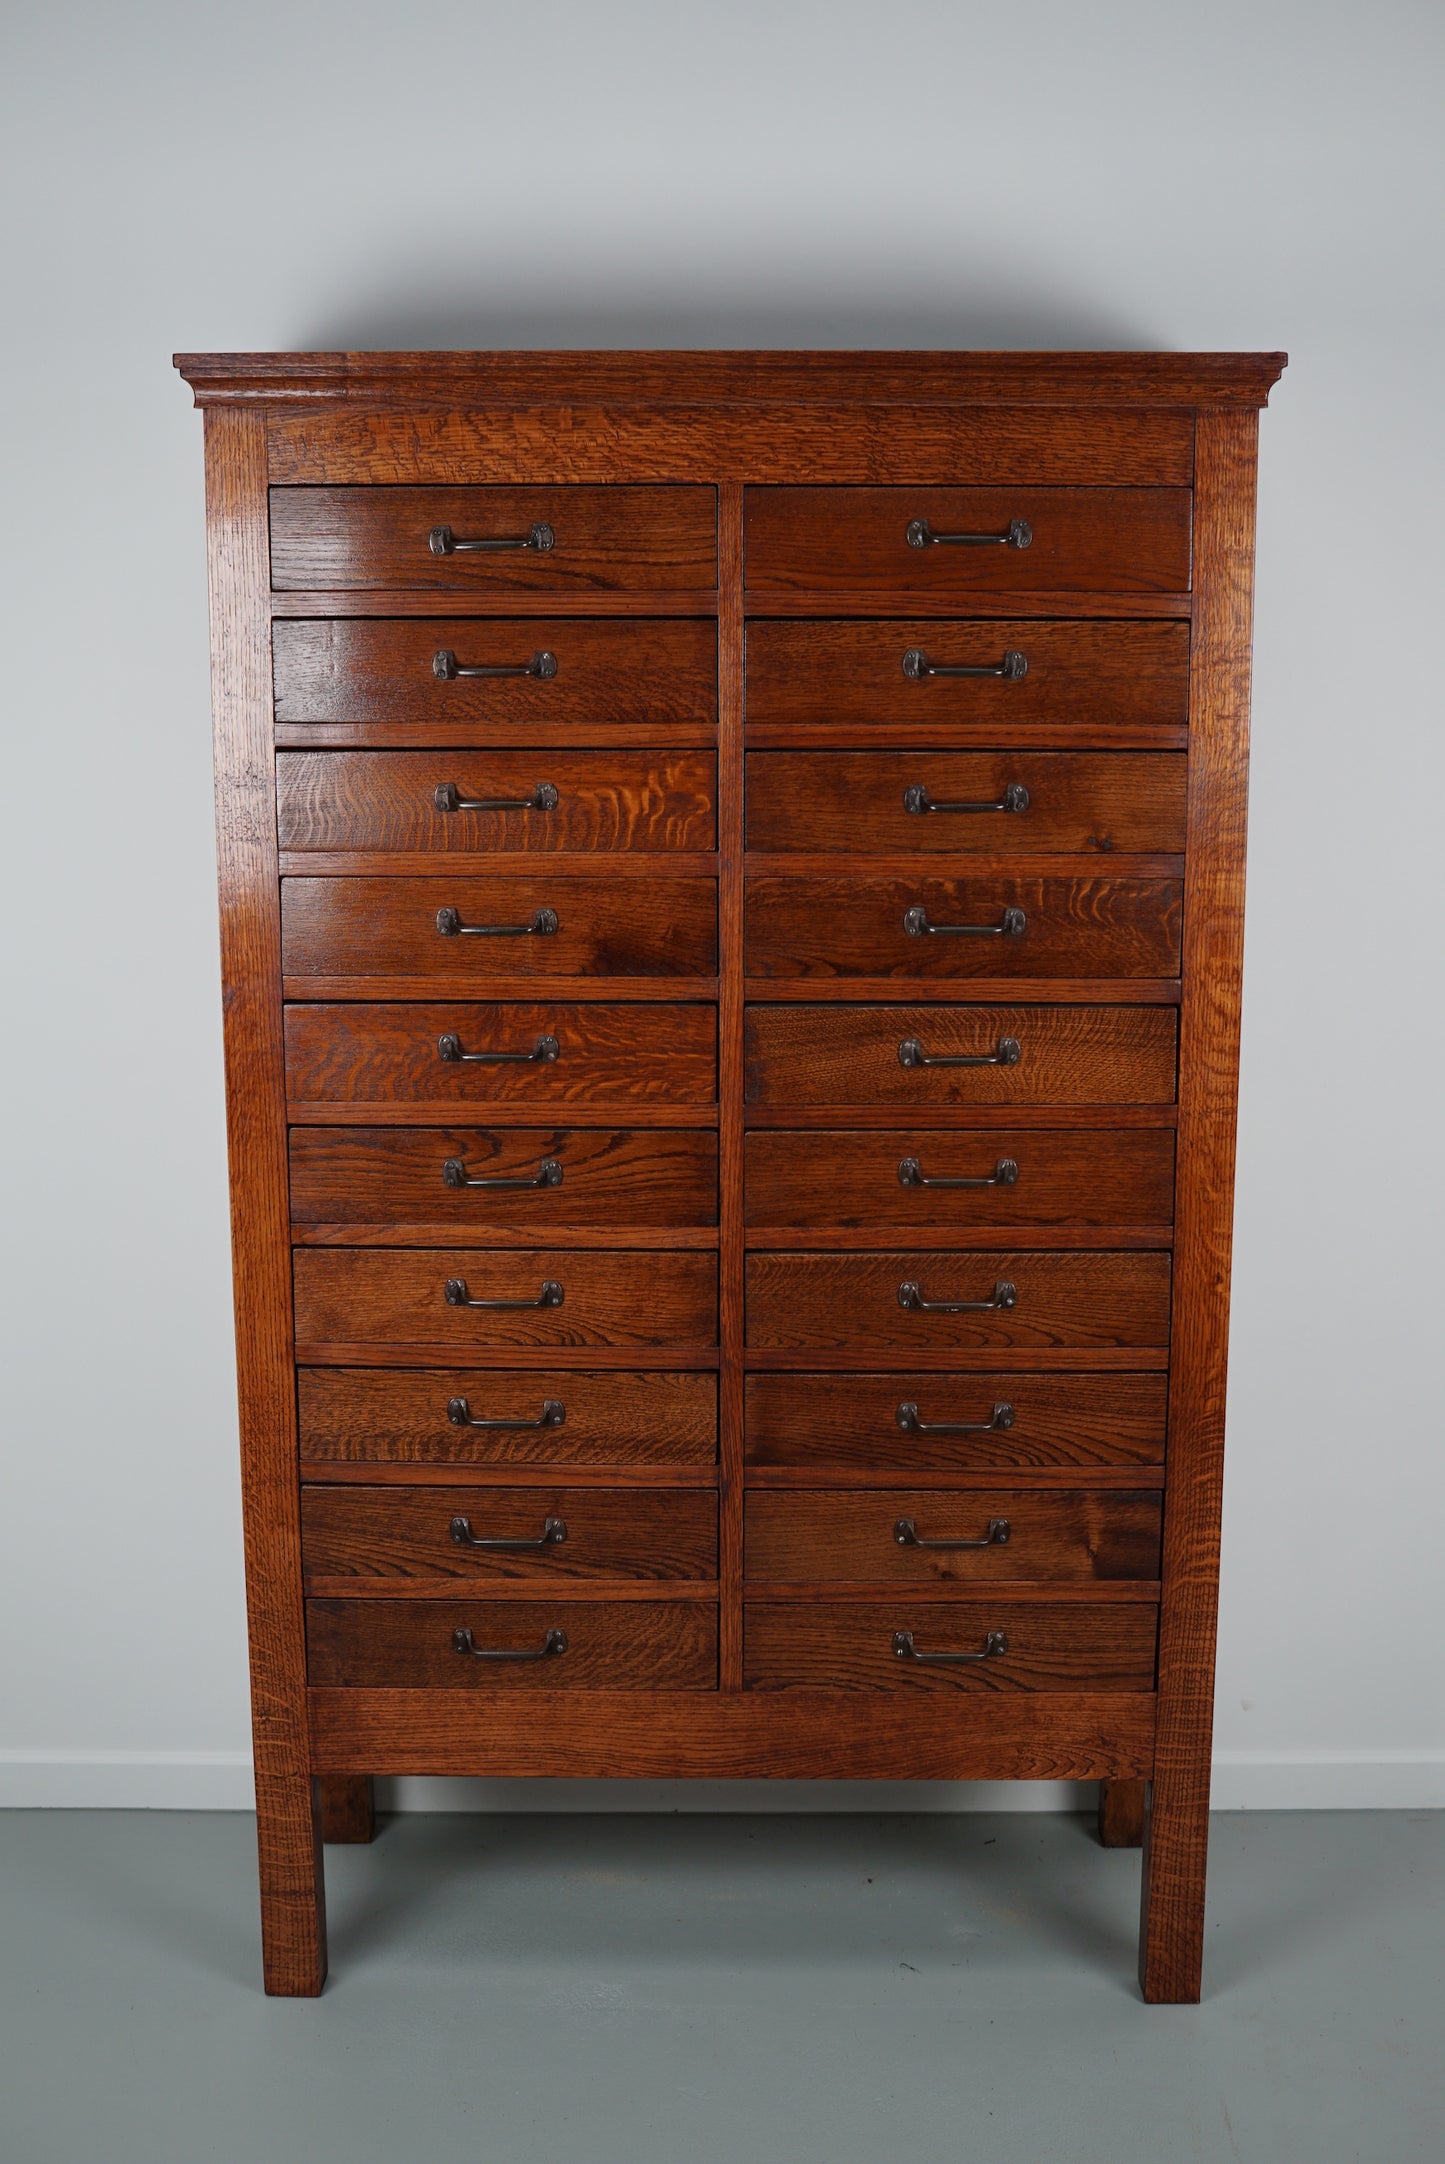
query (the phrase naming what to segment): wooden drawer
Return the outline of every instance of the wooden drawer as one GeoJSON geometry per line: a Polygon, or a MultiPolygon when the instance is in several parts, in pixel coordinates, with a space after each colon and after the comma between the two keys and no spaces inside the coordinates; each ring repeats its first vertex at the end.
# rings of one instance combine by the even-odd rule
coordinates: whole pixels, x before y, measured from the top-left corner
{"type": "Polygon", "coordinates": [[[967,598],[983,594],[1183,592],[1189,588],[1191,495],[1186,488],[945,488],[753,487],[745,495],[745,582],[750,591],[890,594],[967,598]],[[957,546],[930,542],[928,535],[962,534],[1002,536],[1012,531],[1024,545],[957,546]]]}
{"type": "Polygon", "coordinates": [[[716,495],[710,486],[563,486],[533,487],[278,487],[269,491],[272,587],[279,590],[388,588],[555,593],[573,596],[654,589],[707,590],[717,586],[716,495]],[[528,545],[468,550],[466,541],[519,541],[528,545]]]}
{"type": "Polygon", "coordinates": [[[459,747],[585,743],[627,731],[667,743],[675,731],[712,729],[716,722],[717,639],[715,623],[707,619],[588,620],[526,617],[502,618],[279,620],[273,625],[273,683],[278,741],[439,745],[459,747]],[[486,677],[451,675],[448,655],[461,667],[526,668],[527,674],[486,677]]]}
{"type": "Polygon", "coordinates": [[[444,983],[486,976],[520,980],[569,977],[710,976],[716,969],[716,889],[711,879],[568,878],[540,868],[534,876],[511,878],[293,878],[282,881],[283,968],[289,978],[359,977],[444,983]],[[454,924],[537,928],[503,936],[475,936],[441,929],[454,924]]]}
{"type": "Polygon", "coordinates": [[[654,1131],[550,1128],[452,1129],[296,1126],[290,1131],[290,1193],[293,1224],[355,1224],[406,1229],[417,1237],[454,1238],[467,1227],[703,1227],[717,1224],[718,1156],[716,1132],[669,1129],[654,1131]]]}
{"type": "Polygon", "coordinates": [[[907,742],[915,731],[922,740],[1027,741],[1055,731],[1085,742],[1139,741],[1184,730],[1188,712],[1189,628],[1184,622],[1052,621],[1037,618],[949,620],[935,617],[901,620],[754,620],[747,628],[746,715],[750,731],[802,732],[877,730],[907,742]],[[1009,655],[1022,657],[1023,673],[953,676],[926,674],[929,666],[1000,671],[1009,655]]]}
{"type": "Polygon", "coordinates": [[[431,752],[281,752],[277,761],[279,845],[283,851],[494,853],[709,851],[715,846],[715,761],[713,755],[617,749],[594,753],[478,750],[448,755],[431,752]]]}
{"type": "Polygon", "coordinates": [[[746,759],[747,848],[759,852],[887,855],[996,853],[1096,855],[1183,851],[1186,761],[1182,754],[979,752],[753,752],[746,759]]]}
{"type": "Polygon", "coordinates": [[[308,1674],[312,1687],[413,1687],[492,1692],[506,1690],[714,1690],[717,1686],[717,1610],[714,1602],[665,1600],[578,1601],[538,1595],[525,1599],[314,1599],[306,1603],[308,1674]],[[465,1631],[475,1647],[541,1657],[497,1660],[479,1659],[454,1641],[465,1631]],[[553,1632],[564,1642],[549,1654],[541,1652],[553,1632]]]}
{"type": "Polygon", "coordinates": [[[343,1349],[324,1357],[349,1358],[345,1346],[377,1350],[436,1347],[441,1358],[464,1356],[468,1348],[711,1347],[717,1337],[717,1261],[715,1253],[646,1251],[297,1249],[293,1257],[297,1357],[306,1361],[308,1345],[343,1349]],[[462,1305],[469,1298],[529,1304],[493,1307],[462,1305]]]}
{"type": "Polygon", "coordinates": [[[374,1589],[432,1591],[477,1581],[698,1580],[717,1576],[717,1497],[712,1490],[661,1491],[555,1486],[469,1486],[456,1487],[304,1486],[301,1497],[303,1570],[309,1589],[333,1593],[374,1589]]]}
{"type": "Polygon", "coordinates": [[[717,1392],[715,1375],[691,1372],[582,1372],[533,1366],[523,1370],[301,1369],[298,1375],[299,1445],[303,1464],[455,1466],[561,1465],[702,1465],[716,1462],[717,1392]]]}
{"type": "Polygon", "coordinates": [[[974,1586],[1008,1580],[1052,1585],[1158,1579],[1163,1495],[1158,1491],[891,1489],[751,1491],[745,1505],[745,1575],[753,1583],[974,1586]]]}
{"type": "Polygon", "coordinates": [[[1176,879],[983,875],[959,879],[922,873],[906,878],[749,877],[745,886],[745,966],[749,977],[1013,979],[1170,978],[1179,972],[1182,883],[1176,879]],[[930,933],[927,927],[982,927],[976,934],[930,933]]]}
{"type": "Polygon", "coordinates": [[[833,1132],[753,1131],[745,1143],[745,1220],[749,1225],[793,1229],[885,1229],[894,1236],[907,1227],[1168,1225],[1173,1219],[1174,1137],[1170,1130],[906,1130],[833,1132]]]}
{"type": "Polygon", "coordinates": [[[751,1104],[792,1106],[983,1107],[1173,1103],[1176,1089],[1177,1015],[1166,1007],[810,1004],[750,1004],[746,1010],[746,1098],[751,1104]],[[989,1062],[976,1065],[926,1064],[949,1060],[989,1062]]]}
{"type": "Polygon", "coordinates": [[[756,1349],[849,1351],[942,1349],[1163,1348],[1169,1341],[1170,1257],[1159,1252],[911,1252],[884,1253],[751,1253],[745,1267],[747,1344],[756,1349]],[[980,1303],[960,1313],[914,1304],[914,1300],[980,1303]]]}
{"type": "Polygon", "coordinates": [[[535,1105],[540,1109],[609,1102],[634,1106],[710,1105],[717,1100],[716,1009],[708,1004],[543,1003],[353,1004],[292,1004],[284,1010],[288,1093],[292,1101],[360,1105],[535,1105]]]}
{"type": "Polygon", "coordinates": [[[745,1379],[746,1457],[752,1466],[797,1466],[898,1474],[927,1470],[969,1471],[1104,1466],[1158,1467],[1163,1461],[1168,1383],[1162,1374],[909,1374],[751,1374],[745,1379]]]}
{"type": "Polygon", "coordinates": [[[751,1690],[1004,1691],[1148,1693],[1154,1688],[1157,1608],[1136,1602],[924,1601],[903,1594],[883,1603],[749,1602],[744,1611],[745,1688],[751,1690]],[[996,1633],[994,1656],[978,1661],[936,1662],[929,1655],[947,1652],[979,1653],[989,1642],[996,1633]],[[896,1650],[899,1633],[906,1633],[912,1645],[896,1650]]]}

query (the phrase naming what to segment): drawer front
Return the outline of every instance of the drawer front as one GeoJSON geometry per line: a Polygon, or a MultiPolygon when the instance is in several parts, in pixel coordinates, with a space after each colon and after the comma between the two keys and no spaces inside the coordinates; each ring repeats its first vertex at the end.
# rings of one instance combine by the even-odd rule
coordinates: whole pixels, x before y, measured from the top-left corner
{"type": "Polygon", "coordinates": [[[1185,841],[1185,759],[1182,754],[979,752],[929,752],[753,752],[747,758],[747,846],[754,851],[892,855],[1014,852],[1092,856],[1114,852],[1182,852],[1185,841]]]}
{"type": "Polygon", "coordinates": [[[283,590],[388,588],[553,593],[572,595],[654,589],[706,590],[716,587],[716,496],[708,486],[562,486],[538,487],[281,487],[270,490],[272,588],[283,590]]]}
{"type": "Polygon", "coordinates": [[[698,1490],[654,1493],[586,1487],[470,1487],[302,1487],[301,1503],[303,1572],[312,1589],[364,1592],[380,1583],[393,1592],[421,1582],[452,1581],[458,1586],[485,1581],[692,1580],[716,1578],[718,1504],[714,1492],[698,1490]]]}
{"type": "Polygon", "coordinates": [[[531,877],[479,879],[465,875],[436,879],[293,878],[282,881],[283,968],[289,977],[425,978],[439,983],[483,976],[529,979],[560,977],[710,976],[716,969],[716,891],[712,879],[681,878],[660,882],[622,877],[589,880],[560,877],[541,869],[531,877]],[[489,934],[468,933],[466,926],[493,927],[489,934]]]}
{"type": "Polygon", "coordinates": [[[1164,1460],[1167,1384],[1164,1375],[936,1374],[751,1374],[745,1379],[746,1457],[753,1466],[831,1467],[896,1475],[925,1470],[983,1470],[1114,1465],[1158,1467],[1164,1460]]]}
{"type": "Polygon", "coordinates": [[[747,1102],[763,1105],[882,1106],[908,1111],[949,1106],[1171,1104],[1176,1092],[1177,1015],[1167,1007],[799,1004],[750,1004],[745,1012],[747,1102]]]}
{"type": "Polygon", "coordinates": [[[940,488],[756,487],[747,489],[745,503],[746,583],[754,591],[870,592],[957,597],[1002,593],[1103,592],[1184,592],[1190,584],[1190,492],[1184,488],[940,488]],[[980,545],[959,545],[930,537],[962,534],[987,537],[980,545]]]}
{"type": "Polygon", "coordinates": [[[1074,1584],[1108,1581],[1154,1581],[1159,1573],[1162,1495],[1153,1491],[885,1489],[881,1491],[751,1491],[745,1505],[745,1575],[756,1583],[974,1586],[1003,1581],[1074,1584]]]}
{"type": "Polygon", "coordinates": [[[292,1103],[488,1105],[535,1105],[541,1109],[609,1101],[627,1105],[709,1105],[717,1101],[716,1009],[705,1004],[538,1003],[358,1004],[296,1004],[285,1008],[287,1091],[292,1103]]]}
{"type": "Polygon", "coordinates": [[[580,1601],[542,1596],[507,1600],[311,1599],[306,1606],[309,1683],[314,1687],[431,1688],[490,1692],[520,1690],[717,1689],[717,1610],[711,1601],[580,1601]],[[486,1650],[519,1657],[492,1659],[475,1657],[486,1650]]]}
{"type": "Polygon", "coordinates": [[[1179,972],[1182,883],[1173,879],[1007,877],[983,874],[960,880],[921,873],[905,879],[752,877],[745,884],[745,969],[754,978],[824,976],[917,979],[1169,978],[1179,972]]]}
{"type": "Polygon", "coordinates": [[[672,754],[622,749],[593,753],[478,750],[452,756],[429,752],[282,752],[277,759],[278,831],[282,851],[483,852],[599,852],[711,851],[715,844],[715,763],[712,753],[672,754]]]}
{"type": "Polygon", "coordinates": [[[1174,1138],[1171,1130],[1147,1129],[1066,1131],[906,1129],[849,1133],[753,1131],[745,1143],[745,1219],[749,1225],[793,1229],[885,1229],[894,1236],[907,1227],[967,1229],[987,1225],[1167,1225],[1173,1218],[1174,1138]]]}
{"type": "Polygon", "coordinates": [[[1184,728],[1188,712],[1189,630],[1180,622],[1067,622],[1034,618],[949,620],[935,617],[903,620],[757,620],[748,625],[746,709],[750,729],[880,729],[906,743],[908,731],[959,731],[1022,742],[1040,730],[1080,730],[1098,742],[1184,728]],[[931,674],[933,668],[988,671],[973,675],[931,674]]]}
{"type": "Polygon", "coordinates": [[[444,1239],[467,1229],[503,1225],[537,1227],[702,1227],[716,1225],[718,1212],[717,1137],[711,1131],[628,1131],[554,1128],[442,1129],[297,1126],[290,1130],[291,1215],[294,1223],[391,1225],[444,1239]]]}
{"type": "Polygon", "coordinates": [[[744,1612],[745,1688],[752,1690],[831,1689],[870,1691],[933,1691],[1150,1692],[1154,1688],[1157,1608],[1137,1602],[925,1601],[901,1594],[884,1603],[748,1602],[744,1612]],[[940,1661],[939,1654],[985,1656],[940,1661]]]}
{"type": "Polygon", "coordinates": [[[1061,1253],[913,1252],[877,1254],[752,1253],[745,1259],[747,1342],[754,1349],[911,1352],[923,1349],[1165,1348],[1169,1339],[1170,1257],[1158,1252],[1061,1253]]]}
{"type": "Polygon", "coordinates": [[[444,1359],[472,1348],[651,1347],[712,1347],[717,1339],[717,1261],[713,1253],[636,1251],[299,1249],[293,1256],[296,1337],[303,1362],[307,1345],[375,1348],[436,1346],[444,1359]]]}
{"type": "Polygon", "coordinates": [[[530,618],[279,620],[273,626],[273,677],[276,721],[284,742],[314,733],[320,741],[414,743],[472,748],[498,743],[585,742],[595,734],[621,728],[707,728],[716,725],[716,627],[710,619],[587,620],[530,618]],[[476,676],[451,673],[453,666],[518,671],[511,675],[476,676]]]}
{"type": "Polygon", "coordinates": [[[717,1461],[717,1389],[714,1375],[691,1372],[581,1372],[534,1366],[521,1370],[302,1368],[298,1376],[300,1458],[306,1463],[454,1465],[703,1465],[717,1461]]]}

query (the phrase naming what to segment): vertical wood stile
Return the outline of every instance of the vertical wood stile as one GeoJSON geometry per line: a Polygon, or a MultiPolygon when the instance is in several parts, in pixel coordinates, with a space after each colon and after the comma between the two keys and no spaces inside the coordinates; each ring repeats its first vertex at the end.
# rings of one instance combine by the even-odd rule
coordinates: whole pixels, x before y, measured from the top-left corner
{"type": "Polygon", "coordinates": [[[265,417],[261,412],[222,408],[207,411],[205,437],[220,918],[248,1620],[265,1982],[272,1994],[309,1996],[320,1992],[327,1971],[320,1828],[310,1769],[293,1359],[281,984],[280,922],[271,692],[265,417]]]}
{"type": "Polygon", "coordinates": [[[1258,417],[1255,410],[1201,409],[1196,420],[1194,588],[1180,1047],[1178,1148],[1156,1751],[1144,1856],[1139,1977],[1150,2002],[1191,2002],[1200,1998],[1207,1849],[1228,1333],[1244,904],[1255,481],[1258,417]]]}
{"type": "Polygon", "coordinates": [[[743,758],[744,636],[743,587],[743,491],[741,483],[725,482],[719,486],[718,574],[719,1114],[719,1317],[721,1349],[719,1383],[719,1683],[723,1692],[742,1689],[743,1461],[743,758]]]}

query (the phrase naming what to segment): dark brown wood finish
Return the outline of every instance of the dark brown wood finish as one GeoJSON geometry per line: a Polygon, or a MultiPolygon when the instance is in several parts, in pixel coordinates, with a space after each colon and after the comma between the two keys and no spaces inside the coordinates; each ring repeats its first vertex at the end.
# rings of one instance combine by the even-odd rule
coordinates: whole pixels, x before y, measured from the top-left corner
{"type": "Polygon", "coordinates": [[[882,1490],[752,1492],[747,1501],[745,1562],[746,1580],[777,1584],[975,1587],[1002,1583],[1047,1585],[1115,1580],[1158,1580],[1161,1501],[1159,1493],[1039,1489],[966,1491],[892,1488],[882,1490]],[[905,1543],[897,1537],[902,1523],[914,1530],[917,1541],[905,1543]],[[990,1540],[990,1527],[1006,1529],[990,1540]]]}
{"type": "Polygon", "coordinates": [[[1142,1847],[1147,1811],[1148,1782],[1138,1781],[1105,1781],[1100,1783],[1097,1811],[1097,1825],[1100,1844],[1105,1847],[1142,1847]]]}
{"type": "Polygon", "coordinates": [[[540,1592],[529,1599],[317,1599],[306,1604],[310,1674],[315,1687],[408,1687],[477,1692],[487,1697],[512,1691],[633,1690],[714,1690],[717,1678],[717,1610],[712,1603],[657,1600],[618,1602],[580,1600],[571,1591],[560,1597],[540,1592]],[[538,1654],[554,1632],[566,1641],[557,1652],[530,1659],[486,1660],[456,1648],[455,1634],[468,1630],[478,1650],[538,1654]]]}
{"type": "Polygon", "coordinates": [[[554,1371],[534,1365],[518,1371],[347,1369],[301,1369],[297,1378],[301,1459],[351,1468],[394,1466],[457,1468],[481,1466],[711,1466],[716,1458],[716,1380],[709,1374],[648,1371],[609,1373],[554,1371]]]}
{"type": "Polygon", "coordinates": [[[882,1693],[1138,1692],[1152,1689],[1158,1611],[1144,1604],[1061,1605],[1004,1597],[923,1605],[904,1592],[878,1604],[748,1602],[745,1629],[745,1687],[753,1692],[837,1689],[882,1693]],[[1004,1639],[1003,1651],[991,1659],[938,1663],[931,1653],[980,1653],[994,1632],[1004,1639]],[[908,1633],[918,1659],[894,1650],[899,1633],[908,1633]]]}
{"type": "Polygon", "coordinates": [[[368,1844],[374,1839],[376,1830],[374,1790],[371,1778],[363,1775],[333,1775],[319,1777],[315,1784],[318,1797],[322,1841],[328,1845],[368,1844]]]}
{"type": "Polygon", "coordinates": [[[747,1453],[750,1467],[805,1467],[819,1479],[844,1469],[905,1479],[923,1470],[1066,1468],[1086,1471],[1108,1465],[1147,1467],[1163,1464],[1166,1387],[1160,1376],[1019,1373],[911,1374],[905,1370],[894,1374],[752,1374],[747,1381],[747,1453]]]}
{"type": "Polygon", "coordinates": [[[302,1559],[308,1592],[329,1594],[432,1593],[512,1583],[605,1585],[607,1581],[713,1580],[717,1573],[717,1498],[703,1491],[646,1492],[557,1485],[480,1488],[307,1486],[302,1489],[302,1559]]]}

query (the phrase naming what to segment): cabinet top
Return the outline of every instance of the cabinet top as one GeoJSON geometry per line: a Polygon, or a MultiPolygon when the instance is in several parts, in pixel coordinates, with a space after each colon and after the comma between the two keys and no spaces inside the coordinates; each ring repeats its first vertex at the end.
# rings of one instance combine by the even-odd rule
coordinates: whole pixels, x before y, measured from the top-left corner
{"type": "Polygon", "coordinates": [[[1258,407],[1287,364],[1284,353],[741,351],[557,351],[180,354],[174,364],[194,390],[196,405],[247,402],[289,404],[327,402],[386,407],[563,404],[598,401],[647,404],[741,402],[1258,407]]]}

